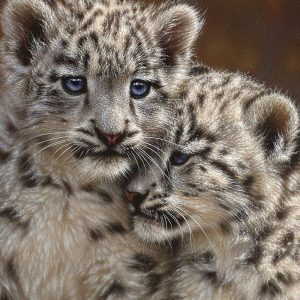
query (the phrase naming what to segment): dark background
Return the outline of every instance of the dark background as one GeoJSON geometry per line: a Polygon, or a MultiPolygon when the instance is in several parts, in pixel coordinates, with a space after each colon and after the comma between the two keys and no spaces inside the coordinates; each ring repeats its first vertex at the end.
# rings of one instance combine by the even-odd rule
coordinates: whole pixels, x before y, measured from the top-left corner
{"type": "MultiPolygon", "coordinates": [[[[281,91],[294,98],[300,105],[300,0],[187,0],[182,2],[190,3],[198,8],[201,12],[205,14],[206,24],[197,44],[197,58],[205,64],[221,69],[238,70],[251,74],[268,85],[281,91]]],[[[161,0],[144,0],[145,3],[162,2],[161,0]]],[[[5,1],[0,0],[0,10],[5,1]]]]}
{"type": "MultiPolygon", "coordinates": [[[[198,60],[208,65],[221,69],[228,69],[232,71],[240,70],[254,76],[268,85],[281,91],[295,99],[300,105],[300,0],[188,0],[181,1],[194,5],[205,15],[206,23],[197,44],[196,52],[198,60]]],[[[144,0],[148,3],[158,3],[163,1],[144,0]]]]}

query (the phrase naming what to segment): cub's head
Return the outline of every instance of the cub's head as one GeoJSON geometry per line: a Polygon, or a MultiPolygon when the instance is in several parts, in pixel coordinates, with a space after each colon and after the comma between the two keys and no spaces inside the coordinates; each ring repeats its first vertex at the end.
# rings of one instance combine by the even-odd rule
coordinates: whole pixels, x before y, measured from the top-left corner
{"type": "Polygon", "coordinates": [[[141,155],[145,149],[154,147],[171,122],[172,103],[167,99],[176,93],[185,79],[190,62],[193,44],[201,27],[202,23],[197,13],[187,5],[168,5],[157,7],[142,8],[137,2],[96,0],[11,0],[5,7],[2,18],[3,37],[1,43],[2,70],[6,75],[5,86],[11,96],[10,100],[18,116],[21,137],[30,142],[30,146],[43,153],[51,152],[54,160],[72,163],[79,173],[86,176],[111,178],[126,172],[135,157],[141,155]]]}
{"type": "Polygon", "coordinates": [[[203,95],[200,84],[187,98],[183,108],[178,110],[178,126],[168,147],[163,150],[162,160],[156,159],[149,169],[140,172],[127,188],[125,193],[131,204],[133,231],[142,239],[152,242],[161,242],[173,239],[191,232],[220,233],[234,233],[246,228],[260,228],[257,223],[277,214],[282,208],[282,189],[281,180],[282,172],[288,170],[290,160],[295,151],[299,122],[297,112],[293,104],[283,96],[272,92],[251,100],[247,97],[237,100],[230,97],[219,98],[209,102],[200,103],[198,95],[203,95]]]}

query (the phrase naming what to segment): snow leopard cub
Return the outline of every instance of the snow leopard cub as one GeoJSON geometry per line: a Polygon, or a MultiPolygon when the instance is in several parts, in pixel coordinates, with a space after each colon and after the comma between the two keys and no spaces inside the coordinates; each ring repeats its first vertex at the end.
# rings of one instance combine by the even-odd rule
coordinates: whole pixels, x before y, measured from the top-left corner
{"type": "Polygon", "coordinates": [[[0,299],[148,299],[162,299],[159,288],[162,277],[160,262],[164,254],[156,249],[146,249],[128,234],[128,206],[122,201],[121,176],[128,172],[136,156],[147,154],[166,131],[172,119],[172,106],[169,101],[185,81],[191,54],[192,45],[202,24],[196,12],[187,5],[172,5],[144,8],[135,2],[116,0],[10,0],[5,7],[1,21],[4,34],[0,49],[0,175],[0,299]]]}
{"type": "Polygon", "coordinates": [[[132,207],[132,227],[135,234],[144,241],[161,243],[173,240],[177,241],[177,252],[169,263],[169,279],[166,283],[170,299],[295,299],[300,299],[300,193],[299,114],[294,105],[287,97],[268,89],[243,75],[216,71],[207,69],[204,74],[191,78],[189,85],[183,94],[183,105],[177,109],[178,125],[168,146],[164,150],[163,160],[157,158],[163,154],[158,152],[155,163],[131,182],[127,189],[126,193],[132,207]],[[164,175],[160,174],[160,169],[164,170],[164,175]]]}

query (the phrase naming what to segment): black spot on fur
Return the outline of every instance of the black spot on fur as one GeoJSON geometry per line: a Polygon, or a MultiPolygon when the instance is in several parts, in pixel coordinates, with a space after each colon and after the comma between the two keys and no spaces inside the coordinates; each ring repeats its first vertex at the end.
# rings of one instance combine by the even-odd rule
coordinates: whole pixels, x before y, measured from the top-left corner
{"type": "Polygon", "coordinates": [[[295,251],[294,252],[295,246],[295,236],[293,232],[288,232],[280,239],[279,244],[279,249],[275,250],[272,260],[274,264],[276,264],[280,261],[289,256],[293,258],[295,251]]]}
{"type": "Polygon", "coordinates": [[[82,28],[81,26],[82,31],[86,31],[88,27],[89,27],[93,24],[94,20],[94,18],[92,17],[90,18],[86,21],[83,23],[82,28]]]}
{"type": "Polygon", "coordinates": [[[57,82],[60,78],[58,74],[54,71],[51,71],[50,76],[49,74],[48,80],[52,83],[53,83],[57,82]]]}
{"type": "Polygon", "coordinates": [[[9,279],[16,283],[18,282],[18,277],[16,267],[13,261],[13,259],[11,259],[6,263],[5,268],[5,270],[4,270],[6,274],[9,279]]]}
{"type": "Polygon", "coordinates": [[[15,209],[11,207],[6,207],[8,208],[1,209],[0,212],[0,218],[4,218],[10,221],[11,222],[19,222],[20,220],[19,215],[15,209]]]}
{"type": "Polygon", "coordinates": [[[279,221],[281,221],[285,219],[289,216],[289,212],[290,212],[289,208],[284,207],[280,207],[277,212],[276,214],[276,218],[277,217],[279,221]]]}
{"type": "Polygon", "coordinates": [[[64,54],[62,54],[58,55],[58,56],[54,58],[54,63],[58,65],[67,65],[67,66],[69,65],[77,67],[78,65],[78,60],[75,58],[68,56],[64,54]]]}
{"type": "Polygon", "coordinates": [[[224,156],[228,155],[229,154],[228,150],[224,149],[222,149],[221,151],[220,149],[220,154],[224,156]]]}
{"type": "Polygon", "coordinates": [[[246,209],[244,208],[234,213],[230,218],[232,221],[239,222],[244,222],[248,217],[248,213],[246,209]]]}
{"type": "Polygon", "coordinates": [[[265,226],[258,230],[253,236],[254,240],[256,241],[260,241],[265,240],[268,236],[269,238],[270,234],[274,231],[274,228],[268,225],[265,225],[265,226]]]}
{"type": "Polygon", "coordinates": [[[253,185],[255,182],[255,177],[251,175],[250,175],[248,176],[247,176],[243,183],[244,187],[245,187],[245,191],[249,194],[251,194],[252,189],[253,185]]]}
{"type": "Polygon", "coordinates": [[[16,126],[11,119],[10,120],[9,118],[5,124],[6,129],[8,132],[9,133],[13,135],[17,132],[17,128],[16,126]]]}
{"type": "Polygon", "coordinates": [[[18,164],[18,166],[20,174],[20,180],[24,187],[29,188],[33,188],[37,186],[38,184],[38,179],[33,169],[31,162],[30,156],[26,154],[23,154],[20,158],[18,164]]]}
{"type": "Polygon", "coordinates": [[[73,190],[71,186],[67,181],[63,180],[62,182],[64,189],[69,197],[70,196],[73,194],[73,190]]]}
{"type": "Polygon", "coordinates": [[[210,264],[214,262],[215,258],[215,257],[213,253],[214,252],[208,251],[207,252],[201,253],[201,254],[197,256],[196,261],[202,264],[210,264]]]}
{"type": "Polygon", "coordinates": [[[63,48],[67,48],[69,44],[69,42],[67,40],[63,39],[62,39],[60,43],[61,47],[63,48]]]}
{"type": "Polygon", "coordinates": [[[212,147],[210,146],[208,146],[206,147],[200,151],[197,152],[196,155],[201,157],[205,159],[206,159],[211,152],[212,151],[212,147]]]}
{"type": "Polygon", "coordinates": [[[13,300],[9,295],[7,291],[4,291],[4,288],[2,287],[1,295],[0,299],[3,300],[13,300]]]}
{"type": "Polygon", "coordinates": [[[279,295],[283,292],[282,291],[280,287],[274,279],[270,279],[267,283],[263,284],[261,288],[261,295],[264,296],[272,296],[274,297],[279,295]]]}
{"type": "Polygon", "coordinates": [[[198,76],[209,72],[209,68],[203,65],[197,65],[199,66],[195,66],[191,68],[189,75],[192,76],[198,76]]]}
{"type": "Polygon", "coordinates": [[[149,256],[145,254],[135,254],[133,258],[133,262],[129,264],[129,268],[136,271],[146,273],[152,271],[155,267],[156,265],[152,257],[149,256]]]}
{"type": "Polygon", "coordinates": [[[19,213],[17,212],[15,208],[11,207],[8,207],[0,209],[0,218],[3,218],[16,225],[23,228],[23,229],[27,230],[29,226],[29,222],[23,222],[20,217],[19,213]]]}
{"type": "Polygon", "coordinates": [[[78,18],[81,22],[84,18],[84,13],[82,12],[77,12],[76,14],[76,18],[78,18]]]}
{"type": "Polygon", "coordinates": [[[102,191],[91,185],[86,185],[81,189],[84,191],[91,194],[94,194],[99,197],[99,199],[103,201],[108,203],[112,203],[113,201],[113,200],[109,194],[103,191],[102,191]]]}
{"type": "Polygon", "coordinates": [[[122,234],[127,233],[127,231],[124,226],[120,223],[112,223],[106,226],[106,230],[110,233],[115,234],[122,234]]]}
{"type": "Polygon", "coordinates": [[[230,169],[229,168],[226,164],[221,162],[221,161],[214,160],[210,162],[212,163],[211,164],[218,169],[228,177],[234,182],[236,182],[237,178],[237,177],[234,171],[230,169]]]}
{"type": "Polygon", "coordinates": [[[217,100],[221,100],[224,96],[224,91],[223,91],[219,93],[215,96],[217,100]]]}
{"type": "Polygon", "coordinates": [[[178,129],[176,130],[175,139],[175,144],[178,144],[180,142],[182,134],[183,134],[183,125],[181,122],[178,126],[178,129]]]}
{"type": "Polygon", "coordinates": [[[84,36],[80,36],[77,42],[77,47],[80,48],[87,42],[88,38],[86,35],[82,35],[84,36]]]}
{"type": "Polygon", "coordinates": [[[200,126],[199,125],[196,129],[195,127],[194,133],[190,136],[189,141],[199,140],[201,139],[205,139],[209,141],[210,143],[214,143],[217,139],[217,137],[213,134],[206,130],[200,126]]]}
{"type": "Polygon", "coordinates": [[[97,32],[91,32],[89,36],[90,38],[93,42],[96,47],[97,47],[99,42],[98,37],[96,33],[97,32]]]}
{"type": "Polygon", "coordinates": [[[89,234],[92,240],[96,241],[104,239],[104,235],[103,233],[100,229],[92,228],[94,229],[90,229],[89,234]]]}
{"type": "Polygon", "coordinates": [[[189,93],[185,90],[181,92],[179,96],[179,98],[182,102],[183,101],[187,98],[188,94],[189,93]]]}
{"type": "Polygon", "coordinates": [[[221,202],[217,204],[219,205],[218,206],[224,210],[228,212],[231,211],[231,207],[228,207],[230,206],[221,202]]]}
{"type": "Polygon", "coordinates": [[[228,86],[228,84],[231,80],[231,76],[229,75],[225,77],[222,83],[222,87],[225,87],[227,84],[228,86]]]}
{"type": "Polygon", "coordinates": [[[233,95],[233,99],[236,99],[240,97],[241,93],[239,90],[238,92],[237,92],[233,95]]]}
{"type": "Polygon", "coordinates": [[[84,58],[84,66],[85,70],[88,70],[89,69],[90,59],[90,54],[89,53],[85,53],[84,58]]]}
{"type": "Polygon", "coordinates": [[[292,285],[294,282],[294,280],[291,274],[287,273],[284,273],[278,272],[276,275],[277,280],[285,285],[292,285]]]}
{"type": "Polygon", "coordinates": [[[231,233],[231,227],[229,223],[227,222],[223,222],[219,224],[219,227],[224,235],[225,233],[226,235],[231,233]]]}
{"type": "Polygon", "coordinates": [[[218,277],[216,272],[214,271],[204,271],[206,272],[201,272],[201,273],[206,280],[210,281],[215,284],[218,282],[218,277]]]}
{"type": "Polygon", "coordinates": [[[201,93],[200,92],[197,96],[198,104],[199,102],[200,106],[204,106],[203,105],[206,98],[206,95],[201,93]]]}
{"type": "Polygon", "coordinates": [[[4,163],[7,162],[11,155],[11,154],[6,145],[0,143],[0,163],[4,163]]]}
{"type": "Polygon", "coordinates": [[[295,236],[294,232],[287,232],[283,237],[281,240],[281,244],[284,248],[285,247],[294,242],[295,238],[295,236]]]}
{"type": "Polygon", "coordinates": [[[102,300],[104,300],[108,298],[108,297],[113,295],[117,297],[121,297],[124,296],[126,290],[124,286],[119,282],[118,281],[114,281],[107,289],[105,293],[97,299],[102,300]]]}
{"type": "Polygon", "coordinates": [[[90,131],[83,128],[80,128],[75,130],[89,136],[94,137],[94,134],[90,131]]]}
{"type": "Polygon", "coordinates": [[[195,132],[197,124],[197,120],[195,110],[195,106],[191,103],[190,102],[188,106],[189,118],[189,125],[190,127],[188,133],[191,135],[195,132]]]}
{"type": "Polygon", "coordinates": [[[246,260],[246,264],[251,265],[257,265],[260,261],[263,255],[263,250],[260,244],[255,245],[249,256],[246,260]]]}
{"type": "Polygon", "coordinates": [[[153,295],[155,293],[159,290],[159,286],[163,279],[163,276],[161,274],[155,273],[150,273],[147,277],[147,285],[149,289],[149,295],[153,295]]]}
{"type": "Polygon", "coordinates": [[[82,30],[84,31],[90,27],[93,23],[95,20],[95,18],[103,14],[103,13],[102,9],[98,9],[96,10],[95,10],[93,14],[89,19],[84,22],[82,26],[82,30]]]}

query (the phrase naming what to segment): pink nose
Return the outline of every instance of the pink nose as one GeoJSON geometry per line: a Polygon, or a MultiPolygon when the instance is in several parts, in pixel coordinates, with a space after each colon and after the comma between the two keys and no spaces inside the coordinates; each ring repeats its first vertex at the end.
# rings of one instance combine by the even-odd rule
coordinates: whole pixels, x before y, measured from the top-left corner
{"type": "Polygon", "coordinates": [[[135,196],[139,194],[140,193],[132,192],[131,192],[126,189],[125,191],[125,195],[129,203],[130,201],[130,203],[134,202],[135,196]]]}
{"type": "Polygon", "coordinates": [[[122,140],[122,136],[124,135],[121,134],[104,134],[105,140],[106,138],[107,144],[108,146],[112,146],[116,145],[122,140]]]}

